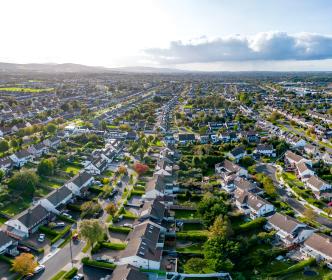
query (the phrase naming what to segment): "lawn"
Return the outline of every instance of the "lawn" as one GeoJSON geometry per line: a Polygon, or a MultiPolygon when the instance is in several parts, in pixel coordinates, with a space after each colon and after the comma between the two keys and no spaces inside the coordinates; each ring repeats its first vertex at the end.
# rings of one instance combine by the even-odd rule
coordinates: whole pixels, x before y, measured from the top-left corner
{"type": "Polygon", "coordinates": [[[203,250],[203,244],[201,243],[197,244],[194,244],[184,247],[177,248],[176,250],[181,253],[196,254],[202,254],[203,250]]]}
{"type": "Polygon", "coordinates": [[[65,172],[71,174],[71,173],[75,175],[78,174],[81,168],[78,167],[73,165],[66,165],[65,169],[64,170],[65,172]]]}
{"type": "Polygon", "coordinates": [[[11,203],[6,206],[5,207],[0,209],[0,211],[10,216],[13,216],[23,211],[28,208],[31,204],[32,203],[27,200],[23,200],[13,203],[11,203]]]}
{"type": "Polygon", "coordinates": [[[47,186],[48,186],[55,189],[60,187],[63,185],[54,181],[49,180],[45,178],[41,178],[40,180],[40,184],[47,186]]]}
{"type": "Polygon", "coordinates": [[[178,219],[197,219],[199,218],[197,212],[198,211],[188,210],[176,210],[174,211],[175,213],[175,218],[178,219]]]}

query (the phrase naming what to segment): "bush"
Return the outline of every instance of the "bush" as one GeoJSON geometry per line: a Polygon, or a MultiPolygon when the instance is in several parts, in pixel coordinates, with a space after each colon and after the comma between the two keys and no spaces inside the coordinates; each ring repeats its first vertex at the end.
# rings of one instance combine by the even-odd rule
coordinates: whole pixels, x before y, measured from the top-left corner
{"type": "Polygon", "coordinates": [[[78,270],[76,267],[74,267],[68,271],[63,277],[63,279],[71,279],[77,274],[78,270]]]}
{"type": "Polygon", "coordinates": [[[262,227],[266,222],[266,218],[260,217],[253,220],[240,225],[235,230],[240,232],[244,232],[249,231],[254,229],[258,229],[262,227]]]}
{"type": "Polygon", "coordinates": [[[72,204],[67,204],[67,209],[78,212],[81,212],[81,208],[80,205],[72,204]]]}
{"type": "Polygon", "coordinates": [[[51,244],[53,244],[57,242],[59,240],[70,231],[71,228],[68,224],[62,231],[58,232],[58,235],[54,237],[51,241],[51,244]]]}
{"type": "Polygon", "coordinates": [[[82,262],[84,265],[94,267],[107,269],[114,270],[116,267],[116,265],[112,263],[110,263],[95,261],[88,258],[90,257],[84,257],[83,259],[82,257],[82,262]]]}
{"type": "Polygon", "coordinates": [[[176,235],[177,239],[181,240],[196,241],[206,241],[208,237],[208,234],[205,232],[177,232],[176,235]]]}
{"type": "Polygon", "coordinates": [[[124,250],[126,248],[126,244],[124,243],[117,243],[105,242],[101,242],[101,247],[102,247],[113,250],[124,250]]]}
{"type": "Polygon", "coordinates": [[[131,228],[127,227],[111,226],[109,227],[109,231],[119,233],[123,233],[128,234],[131,230],[131,228]]]}
{"type": "Polygon", "coordinates": [[[58,232],[49,228],[45,226],[40,226],[39,229],[39,231],[49,236],[54,237],[58,235],[58,232]]]}
{"type": "Polygon", "coordinates": [[[77,222],[73,219],[62,215],[59,215],[58,218],[63,221],[65,222],[72,223],[72,224],[77,222]]]}
{"type": "Polygon", "coordinates": [[[12,265],[13,259],[10,258],[4,255],[0,255],[0,260],[5,262],[11,265],[12,265]]]}

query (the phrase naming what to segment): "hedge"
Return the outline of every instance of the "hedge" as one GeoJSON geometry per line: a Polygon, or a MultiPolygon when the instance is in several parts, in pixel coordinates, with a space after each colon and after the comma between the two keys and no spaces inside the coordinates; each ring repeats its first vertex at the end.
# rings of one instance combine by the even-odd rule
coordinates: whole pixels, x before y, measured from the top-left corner
{"type": "Polygon", "coordinates": [[[89,257],[85,257],[81,260],[84,265],[94,267],[107,269],[114,270],[116,267],[116,265],[112,263],[101,262],[89,259],[89,257]]]}
{"type": "Polygon", "coordinates": [[[124,243],[117,243],[105,242],[101,242],[101,247],[102,247],[114,250],[122,250],[126,248],[126,244],[124,243]]]}
{"type": "Polygon", "coordinates": [[[113,226],[109,226],[109,231],[119,233],[123,233],[128,234],[131,230],[131,228],[127,227],[113,226]]]}
{"type": "Polygon", "coordinates": [[[51,244],[53,244],[57,242],[59,240],[66,234],[70,231],[71,227],[72,226],[67,225],[63,230],[59,232],[57,236],[56,236],[51,240],[51,244]]]}
{"type": "Polygon", "coordinates": [[[13,261],[14,260],[4,255],[0,255],[0,260],[1,260],[11,265],[13,261]]]}
{"type": "Polygon", "coordinates": [[[76,267],[74,267],[68,271],[63,277],[63,279],[71,279],[77,274],[78,270],[76,267]]]}
{"type": "Polygon", "coordinates": [[[61,271],[59,272],[50,279],[53,280],[58,280],[63,278],[64,274],[66,274],[66,271],[61,271]]]}
{"type": "Polygon", "coordinates": [[[67,208],[70,210],[78,212],[81,212],[81,208],[80,205],[72,204],[67,204],[67,208]]]}
{"type": "Polygon", "coordinates": [[[76,220],[73,219],[62,215],[59,215],[58,218],[63,221],[65,222],[72,223],[72,224],[77,222],[76,221],[76,220]]]}
{"type": "Polygon", "coordinates": [[[300,271],[305,268],[303,267],[309,266],[315,263],[317,261],[313,258],[309,258],[311,259],[304,260],[286,269],[272,273],[271,272],[270,276],[280,276],[285,275],[296,272],[300,271]]]}
{"type": "Polygon", "coordinates": [[[97,193],[98,194],[103,192],[103,188],[102,190],[101,188],[92,186],[92,187],[89,188],[89,192],[90,191],[94,193],[97,193]]]}
{"type": "Polygon", "coordinates": [[[266,222],[266,218],[262,217],[260,217],[251,221],[244,223],[240,225],[236,228],[234,229],[237,231],[243,232],[255,229],[261,228],[266,222]]]}
{"type": "Polygon", "coordinates": [[[176,235],[177,239],[183,240],[194,241],[206,241],[208,237],[207,233],[205,232],[193,232],[195,233],[187,232],[177,232],[176,235]]]}
{"type": "Polygon", "coordinates": [[[40,226],[39,229],[39,231],[43,233],[52,237],[56,237],[58,234],[58,232],[45,226],[40,226]]]}

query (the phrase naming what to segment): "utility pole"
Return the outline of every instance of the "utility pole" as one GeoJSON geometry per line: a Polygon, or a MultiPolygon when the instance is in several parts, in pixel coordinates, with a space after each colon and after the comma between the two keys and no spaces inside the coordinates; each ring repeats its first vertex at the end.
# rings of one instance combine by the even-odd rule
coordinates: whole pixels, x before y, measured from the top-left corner
{"type": "Polygon", "coordinates": [[[70,247],[70,251],[71,259],[72,269],[73,267],[73,262],[72,247],[72,243],[71,245],[72,241],[71,232],[70,233],[70,242],[69,240],[70,247]]]}

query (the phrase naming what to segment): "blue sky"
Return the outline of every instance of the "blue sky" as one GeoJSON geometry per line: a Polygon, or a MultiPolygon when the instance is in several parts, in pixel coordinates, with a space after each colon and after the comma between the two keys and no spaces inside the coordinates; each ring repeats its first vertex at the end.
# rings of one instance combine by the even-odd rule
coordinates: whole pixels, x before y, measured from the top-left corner
{"type": "Polygon", "coordinates": [[[55,1],[47,0],[12,0],[0,2],[0,10],[5,11],[0,18],[0,29],[2,36],[0,47],[0,61],[25,63],[34,62],[55,62],[59,63],[70,62],[111,67],[136,65],[201,70],[332,70],[332,1],[324,0],[198,0],[62,0],[55,1]]]}

